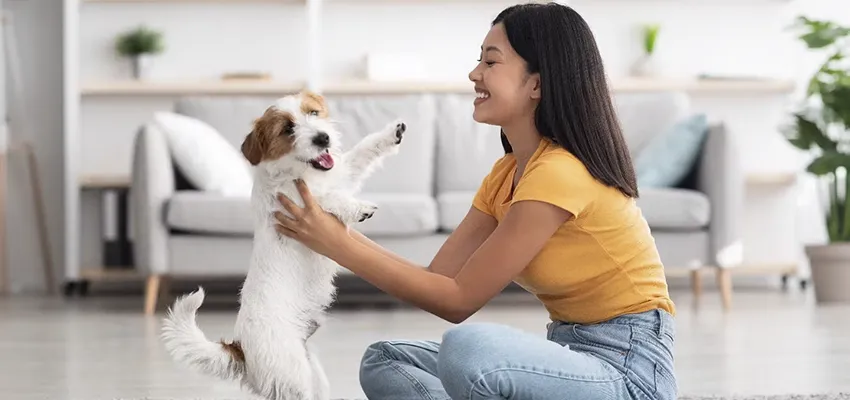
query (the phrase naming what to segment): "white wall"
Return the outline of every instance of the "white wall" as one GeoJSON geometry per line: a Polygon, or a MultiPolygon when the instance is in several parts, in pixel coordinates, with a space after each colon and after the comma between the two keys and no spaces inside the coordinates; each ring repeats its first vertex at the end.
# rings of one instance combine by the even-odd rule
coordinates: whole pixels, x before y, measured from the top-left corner
{"type": "MultiPolygon", "coordinates": [[[[50,242],[57,279],[61,277],[64,258],[63,250],[64,230],[63,192],[62,111],[63,107],[62,88],[62,23],[63,10],[61,1],[47,0],[4,0],[4,7],[13,13],[18,41],[23,82],[30,107],[24,109],[27,132],[20,132],[21,125],[11,124],[11,135],[25,133],[33,141],[41,177],[41,186],[45,199],[50,242]]],[[[36,223],[26,160],[23,156],[14,156],[9,161],[8,179],[7,230],[8,259],[10,270],[10,290],[17,292],[43,289],[42,254],[36,228],[36,223]]],[[[16,101],[11,90],[11,82],[5,84],[7,105],[16,101]]]]}

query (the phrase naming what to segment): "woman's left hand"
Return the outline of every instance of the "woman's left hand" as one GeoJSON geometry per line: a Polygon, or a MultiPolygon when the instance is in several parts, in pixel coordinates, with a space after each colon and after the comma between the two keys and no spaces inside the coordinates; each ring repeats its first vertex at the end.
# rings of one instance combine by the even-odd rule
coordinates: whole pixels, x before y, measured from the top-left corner
{"type": "Polygon", "coordinates": [[[289,217],[278,211],[274,215],[279,224],[274,225],[278,233],[297,240],[319,254],[332,258],[332,252],[340,250],[344,245],[346,240],[350,238],[347,227],[333,215],[323,210],[315,201],[305,183],[301,180],[297,180],[296,185],[305,205],[303,209],[283,194],[278,194],[278,200],[293,217],[289,217]]]}

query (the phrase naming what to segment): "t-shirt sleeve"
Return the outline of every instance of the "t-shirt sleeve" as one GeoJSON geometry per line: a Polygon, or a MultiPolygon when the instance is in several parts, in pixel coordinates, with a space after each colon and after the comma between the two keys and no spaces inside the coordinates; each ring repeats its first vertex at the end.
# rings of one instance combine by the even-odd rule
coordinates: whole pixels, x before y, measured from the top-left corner
{"type": "Polygon", "coordinates": [[[494,214],[490,206],[492,202],[492,195],[489,190],[490,184],[489,185],[490,177],[489,173],[482,181],[474,197],[472,202],[472,206],[481,211],[487,214],[492,216],[494,214]]]}
{"type": "Polygon", "coordinates": [[[594,179],[579,160],[564,154],[552,154],[540,158],[531,164],[515,189],[512,204],[521,201],[534,200],[552,204],[565,210],[577,217],[587,210],[597,196],[598,187],[594,179]]]}

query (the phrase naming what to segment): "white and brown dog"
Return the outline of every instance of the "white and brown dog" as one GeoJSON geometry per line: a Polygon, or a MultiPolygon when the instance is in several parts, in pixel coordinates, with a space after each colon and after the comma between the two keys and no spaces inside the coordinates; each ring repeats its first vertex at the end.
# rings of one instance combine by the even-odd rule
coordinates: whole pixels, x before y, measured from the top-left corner
{"type": "Polygon", "coordinates": [[[276,198],[281,192],[300,205],[304,206],[293,180],[303,179],[319,205],[347,225],[369,219],[377,209],[374,204],[353,198],[364,180],[385,156],[396,153],[406,127],[402,122],[393,122],[380,131],[367,135],[348,152],[340,154],[340,134],[329,119],[326,104],[321,96],[307,91],[279,99],[257,120],[241,146],[242,153],[255,167],[255,179],[251,198],[254,215],[253,249],[248,272],[240,293],[240,305],[232,342],[208,340],[196,324],[195,316],[205,297],[202,288],[176,301],[164,322],[162,337],[167,349],[175,360],[201,372],[224,379],[238,380],[257,395],[274,400],[326,400],[329,396],[329,385],[320,363],[306,342],[322,323],[327,308],[334,300],[336,288],[333,282],[339,265],[294,240],[276,233],[273,212],[280,211],[288,215],[276,198]]]}

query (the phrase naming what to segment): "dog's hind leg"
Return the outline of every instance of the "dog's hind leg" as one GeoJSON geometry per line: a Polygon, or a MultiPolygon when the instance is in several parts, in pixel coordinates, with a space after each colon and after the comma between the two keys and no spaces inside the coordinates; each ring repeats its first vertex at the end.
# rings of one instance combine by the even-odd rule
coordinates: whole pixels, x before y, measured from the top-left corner
{"type": "Polygon", "coordinates": [[[315,400],[330,400],[330,385],[317,354],[305,342],[305,347],[308,351],[308,355],[312,369],[313,376],[315,400]]]}
{"type": "Polygon", "coordinates": [[[384,157],[388,155],[393,154],[397,151],[407,126],[401,121],[397,121],[387,125],[381,130],[368,135],[359,141],[352,149],[345,153],[344,159],[347,164],[351,183],[358,185],[370,174],[384,157]]]}

